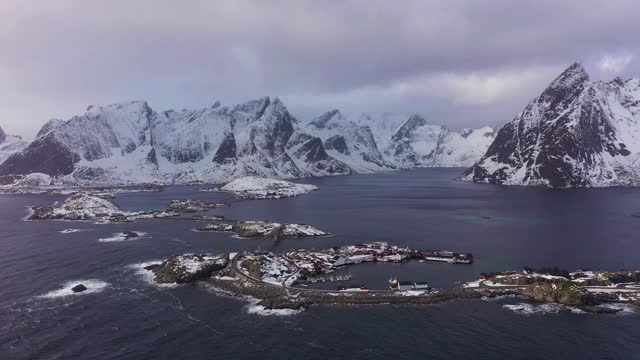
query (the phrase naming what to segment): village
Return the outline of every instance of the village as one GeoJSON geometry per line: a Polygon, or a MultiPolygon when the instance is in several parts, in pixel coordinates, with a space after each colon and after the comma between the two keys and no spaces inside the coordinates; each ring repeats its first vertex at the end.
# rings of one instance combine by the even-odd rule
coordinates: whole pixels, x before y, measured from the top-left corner
{"type": "MultiPolygon", "coordinates": [[[[305,282],[311,283],[329,281],[341,281],[350,280],[350,276],[321,277],[322,275],[329,274],[340,268],[350,265],[368,262],[401,262],[406,260],[431,261],[459,264],[470,264],[474,261],[472,254],[463,254],[446,251],[437,251],[415,250],[405,247],[391,245],[386,242],[372,242],[325,249],[298,249],[279,254],[269,252],[249,254],[245,254],[237,261],[243,273],[260,281],[285,287],[290,287],[298,283],[305,287],[305,282]]],[[[409,290],[427,290],[429,286],[424,283],[413,283],[399,282],[395,279],[390,279],[389,285],[392,289],[409,290]]],[[[342,287],[336,289],[342,291],[368,291],[366,284],[358,286],[342,287]]]]}

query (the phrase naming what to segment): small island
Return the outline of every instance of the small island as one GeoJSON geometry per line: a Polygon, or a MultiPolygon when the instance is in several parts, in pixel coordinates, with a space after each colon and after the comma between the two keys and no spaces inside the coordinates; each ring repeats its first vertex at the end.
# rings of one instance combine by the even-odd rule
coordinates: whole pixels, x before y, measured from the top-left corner
{"type": "Polygon", "coordinates": [[[289,181],[272,179],[250,176],[246,176],[234,180],[219,188],[205,189],[201,191],[216,191],[229,192],[242,199],[256,200],[257,199],[278,199],[299,196],[318,189],[315,185],[294,183],[289,181]]]}
{"type": "Polygon", "coordinates": [[[174,216],[174,214],[164,211],[144,211],[132,212],[121,210],[112,202],[99,196],[86,192],[79,192],[73,194],[64,200],[53,203],[55,204],[44,206],[35,206],[31,208],[32,212],[27,218],[27,220],[44,220],[93,221],[120,222],[130,222],[137,219],[144,218],[161,218],[174,216]]]}
{"type": "Polygon", "coordinates": [[[324,236],[329,236],[330,234],[309,225],[303,224],[283,224],[275,222],[265,221],[225,221],[227,222],[210,223],[194,230],[201,232],[228,232],[233,233],[242,238],[267,238],[280,239],[301,237],[324,236]]]}

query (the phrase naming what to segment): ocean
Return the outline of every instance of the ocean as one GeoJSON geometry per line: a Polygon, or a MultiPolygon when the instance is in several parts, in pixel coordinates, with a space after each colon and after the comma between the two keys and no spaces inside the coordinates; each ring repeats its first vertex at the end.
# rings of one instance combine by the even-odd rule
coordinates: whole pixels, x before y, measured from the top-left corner
{"type": "MultiPolygon", "coordinates": [[[[391,275],[403,280],[428,281],[433,287],[453,287],[456,282],[476,280],[480,272],[500,271],[531,266],[557,266],[568,269],[640,269],[640,251],[636,251],[640,220],[630,215],[640,211],[640,190],[631,188],[559,190],[474,184],[456,181],[461,169],[423,169],[380,174],[302,179],[297,182],[316,184],[320,189],[300,197],[276,200],[236,201],[229,207],[207,212],[233,219],[306,223],[332,233],[331,237],[279,240],[238,239],[223,233],[199,233],[191,230],[202,223],[151,219],[119,224],[55,221],[26,222],[27,206],[50,204],[65,197],[46,195],[1,195],[0,202],[0,359],[258,359],[285,358],[324,359],[428,358],[433,359],[469,358],[478,359],[635,359],[640,352],[640,309],[627,305],[616,315],[588,314],[560,306],[535,304],[521,298],[455,301],[436,305],[316,305],[296,314],[269,314],[257,310],[250,299],[236,299],[198,285],[156,286],[142,269],[145,263],[188,252],[231,252],[256,249],[272,251],[312,247],[320,248],[371,241],[384,241],[413,248],[472,252],[475,260],[473,265],[408,262],[401,264],[366,264],[349,267],[352,282],[382,289],[391,275]],[[128,241],[101,242],[124,230],[145,232],[143,237],[128,241]],[[67,289],[77,283],[90,284],[88,292],[70,296],[67,289]],[[59,231],[72,228],[79,231],[64,234],[59,231]]],[[[113,201],[126,210],[163,209],[171,199],[226,200],[228,194],[197,191],[199,186],[173,186],[162,192],[120,193],[113,201]]]]}

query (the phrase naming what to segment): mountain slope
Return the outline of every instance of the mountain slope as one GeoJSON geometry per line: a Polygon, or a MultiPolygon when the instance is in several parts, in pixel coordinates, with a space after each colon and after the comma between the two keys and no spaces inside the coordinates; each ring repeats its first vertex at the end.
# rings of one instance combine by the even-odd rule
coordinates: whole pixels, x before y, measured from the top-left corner
{"type": "Polygon", "coordinates": [[[640,184],[638,161],[640,153],[640,79],[622,80],[618,78],[610,82],[592,81],[580,63],[574,63],[555,79],[540,96],[531,101],[522,112],[500,130],[496,138],[480,161],[466,171],[463,179],[472,181],[516,185],[533,185],[553,187],[596,187],[640,184]]]}

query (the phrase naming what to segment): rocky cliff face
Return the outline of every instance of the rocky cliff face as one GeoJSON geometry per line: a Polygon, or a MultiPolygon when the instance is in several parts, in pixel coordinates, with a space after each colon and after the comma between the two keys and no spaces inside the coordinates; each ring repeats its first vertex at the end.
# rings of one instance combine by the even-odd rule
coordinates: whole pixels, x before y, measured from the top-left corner
{"type": "Polygon", "coordinates": [[[563,188],[570,187],[637,186],[640,182],[638,163],[640,144],[640,79],[631,79],[624,81],[618,78],[610,82],[592,81],[580,63],[574,63],[555,79],[540,96],[531,101],[518,116],[499,131],[496,138],[480,161],[466,171],[463,179],[480,182],[515,185],[534,185],[563,188]]]}

